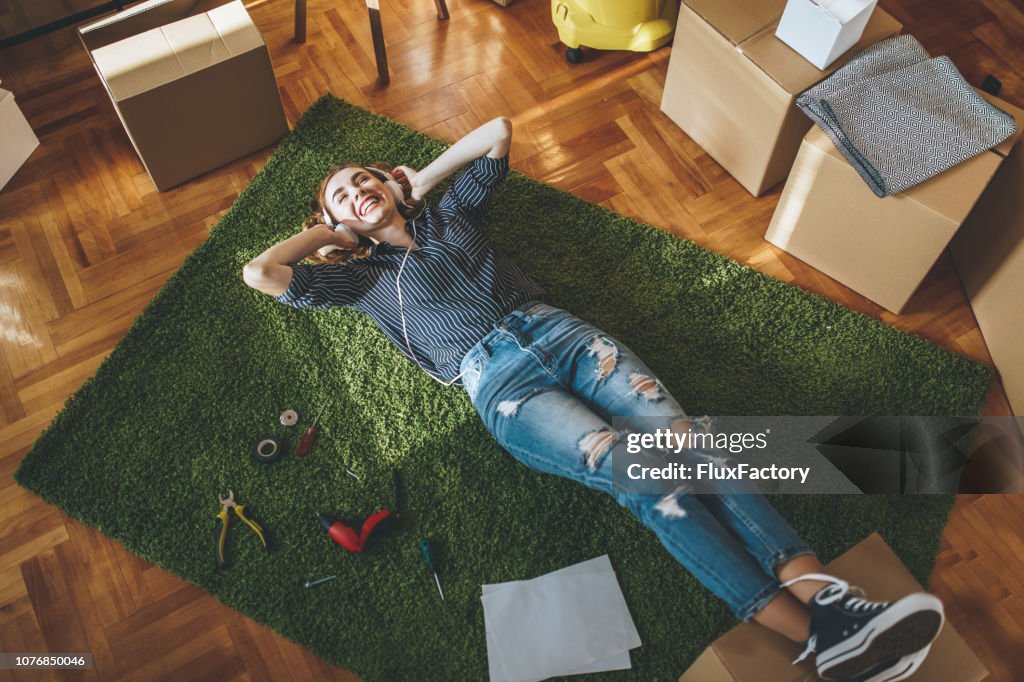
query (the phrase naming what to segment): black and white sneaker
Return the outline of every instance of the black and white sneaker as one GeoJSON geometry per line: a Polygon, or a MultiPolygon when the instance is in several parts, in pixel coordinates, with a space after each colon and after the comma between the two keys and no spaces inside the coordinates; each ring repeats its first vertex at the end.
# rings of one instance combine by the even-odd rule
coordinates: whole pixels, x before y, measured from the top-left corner
{"type": "Polygon", "coordinates": [[[941,629],[944,619],[941,601],[928,593],[913,593],[895,602],[874,602],[864,599],[864,594],[853,594],[848,582],[823,574],[806,574],[784,583],[785,587],[801,580],[813,579],[832,583],[818,591],[808,605],[811,615],[811,634],[805,650],[793,663],[799,662],[814,652],[818,676],[825,680],[855,680],[868,673],[882,674],[888,665],[893,665],[928,648],[941,629]]]}

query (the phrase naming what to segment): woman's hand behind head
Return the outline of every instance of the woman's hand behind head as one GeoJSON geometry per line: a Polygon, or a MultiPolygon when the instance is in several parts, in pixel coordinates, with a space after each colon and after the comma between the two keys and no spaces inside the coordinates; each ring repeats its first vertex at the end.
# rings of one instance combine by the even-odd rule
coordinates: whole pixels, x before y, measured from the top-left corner
{"type": "Polygon", "coordinates": [[[343,221],[338,223],[332,231],[334,238],[333,245],[344,250],[350,250],[359,247],[359,237],[343,221]]]}
{"type": "Polygon", "coordinates": [[[328,243],[318,249],[308,257],[313,263],[341,262],[349,253],[358,249],[360,244],[359,239],[347,226],[340,224],[335,228],[328,227],[319,216],[312,216],[302,223],[303,231],[314,231],[320,234],[328,243]]]}
{"type": "Polygon", "coordinates": [[[392,171],[392,175],[395,179],[402,187],[407,197],[413,201],[418,201],[422,200],[425,193],[418,180],[418,172],[410,167],[402,165],[395,167],[392,171]]]}

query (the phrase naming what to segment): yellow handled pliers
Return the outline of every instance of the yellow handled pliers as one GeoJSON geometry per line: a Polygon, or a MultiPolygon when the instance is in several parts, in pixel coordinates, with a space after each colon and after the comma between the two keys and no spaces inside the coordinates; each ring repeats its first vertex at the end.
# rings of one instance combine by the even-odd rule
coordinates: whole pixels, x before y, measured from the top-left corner
{"type": "Polygon", "coordinates": [[[218,569],[226,566],[225,546],[229,524],[229,508],[233,509],[236,516],[256,533],[265,549],[270,551],[261,525],[245,513],[245,505],[239,505],[234,500],[233,491],[229,490],[229,494],[226,498],[219,494],[217,494],[223,509],[216,515],[217,521],[215,533],[215,556],[218,569]]]}

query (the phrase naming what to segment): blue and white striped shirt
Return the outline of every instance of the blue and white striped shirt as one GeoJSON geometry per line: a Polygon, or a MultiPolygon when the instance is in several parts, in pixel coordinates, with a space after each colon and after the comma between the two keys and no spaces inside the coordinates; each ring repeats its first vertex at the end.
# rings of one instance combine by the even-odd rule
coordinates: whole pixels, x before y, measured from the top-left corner
{"type": "MultiPolygon", "coordinates": [[[[493,193],[509,171],[509,155],[497,160],[486,156],[474,160],[452,184],[435,208],[430,206],[415,223],[415,241],[418,247],[410,252],[401,275],[402,298],[410,345],[422,367],[446,382],[458,376],[462,357],[505,316],[526,302],[540,300],[545,293],[496,247],[478,225],[493,193]]],[[[296,308],[346,306],[368,314],[400,351],[411,358],[403,334],[396,290],[397,273],[406,250],[382,241],[373,247],[369,256],[335,265],[295,264],[289,289],[275,299],[296,308]]],[[[411,236],[413,232],[411,221],[405,227],[411,236]]]]}

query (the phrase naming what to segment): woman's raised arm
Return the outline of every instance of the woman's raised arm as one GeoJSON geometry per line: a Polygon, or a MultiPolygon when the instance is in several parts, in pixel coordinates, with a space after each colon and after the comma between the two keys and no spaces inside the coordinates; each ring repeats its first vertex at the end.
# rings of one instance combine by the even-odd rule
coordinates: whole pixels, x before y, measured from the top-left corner
{"type": "Polygon", "coordinates": [[[243,279],[247,285],[271,296],[278,296],[287,291],[291,282],[293,271],[291,266],[325,246],[337,246],[343,248],[353,248],[357,243],[353,243],[353,236],[347,230],[333,231],[325,225],[319,225],[296,234],[272,246],[244,266],[243,271],[243,279]]]}
{"type": "Polygon", "coordinates": [[[508,118],[498,117],[470,132],[418,172],[404,166],[396,167],[405,174],[411,185],[413,199],[420,200],[435,186],[452,173],[471,161],[483,155],[498,159],[508,155],[512,133],[512,124],[508,118]]]}

